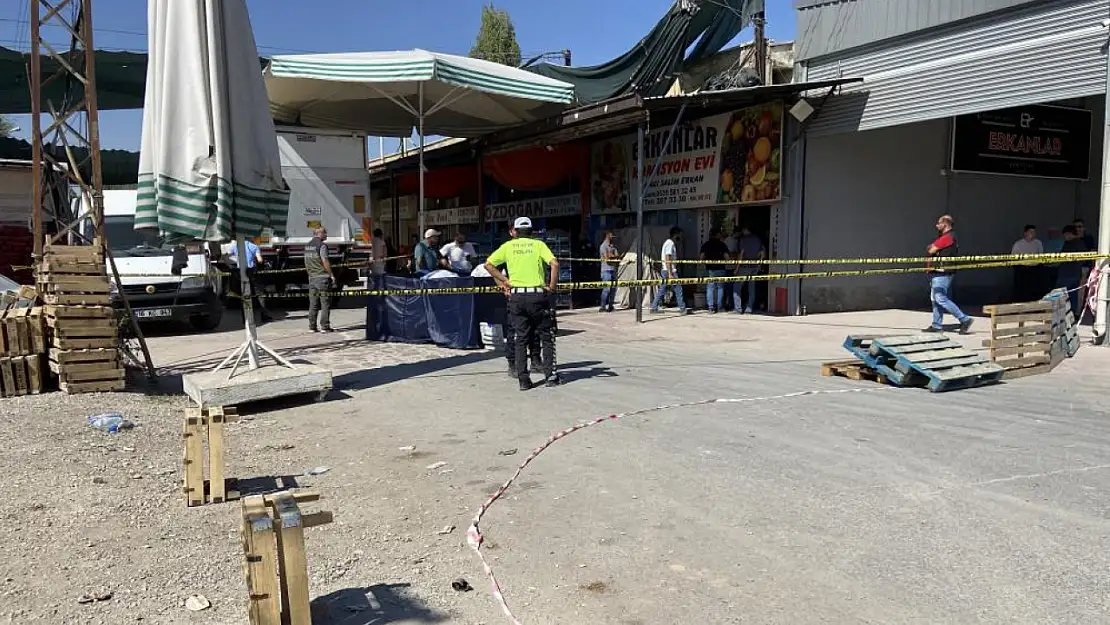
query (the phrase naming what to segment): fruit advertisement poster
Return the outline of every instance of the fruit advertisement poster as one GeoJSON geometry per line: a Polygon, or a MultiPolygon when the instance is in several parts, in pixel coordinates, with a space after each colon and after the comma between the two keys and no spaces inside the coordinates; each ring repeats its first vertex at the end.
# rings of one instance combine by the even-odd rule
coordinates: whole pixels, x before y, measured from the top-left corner
{"type": "MultiPolygon", "coordinates": [[[[644,210],[684,209],[720,205],[774,203],[781,198],[781,165],[783,110],[781,103],[775,102],[706,118],[681,123],[667,142],[669,126],[652,131],[645,136],[644,169],[647,174],[658,159],[659,166],[644,198],[644,210]]],[[[595,143],[591,155],[591,213],[598,214],[635,212],[640,180],[635,164],[638,148],[635,134],[595,143]]]]}

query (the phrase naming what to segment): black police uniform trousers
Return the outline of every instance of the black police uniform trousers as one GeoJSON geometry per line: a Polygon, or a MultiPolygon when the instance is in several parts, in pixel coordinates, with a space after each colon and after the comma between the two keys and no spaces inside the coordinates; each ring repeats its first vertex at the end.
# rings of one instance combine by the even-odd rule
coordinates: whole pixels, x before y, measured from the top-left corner
{"type": "Polygon", "coordinates": [[[552,302],[549,294],[545,292],[538,293],[511,293],[509,300],[509,320],[514,334],[513,346],[518,379],[527,379],[529,375],[527,367],[529,345],[538,339],[541,348],[543,373],[545,378],[550,378],[554,372],[554,319],[552,302]]]}
{"type": "MultiPolygon", "coordinates": [[[[516,334],[513,328],[511,317],[507,312],[505,323],[501,324],[506,347],[505,351],[508,368],[515,372],[516,355],[515,348],[515,338],[516,334]]],[[[532,364],[532,368],[537,371],[542,369],[540,358],[541,350],[539,336],[537,332],[528,346],[528,353],[532,364]]]]}

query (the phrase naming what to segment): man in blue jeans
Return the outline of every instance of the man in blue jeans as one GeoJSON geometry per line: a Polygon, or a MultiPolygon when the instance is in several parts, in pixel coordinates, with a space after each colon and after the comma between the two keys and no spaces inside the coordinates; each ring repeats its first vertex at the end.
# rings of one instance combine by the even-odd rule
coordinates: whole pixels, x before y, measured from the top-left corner
{"type": "Polygon", "coordinates": [[[953,279],[952,268],[944,266],[942,258],[959,256],[958,242],[954,230],[954,221],[950,215],[942,215],[935,224],[939,235],[927,248],[927,255],[931,259],[927,264],[927,274],[930,280],[930,297],[932,305],[933,317],[931,325],[923,330],[927,332],[943,332],[943,316],[946,311],[959,321],[959,332],[964,335],[969,334],[973,320],[963,312],[949,297],[949,293],[953,279]]]}
{"type": "Polygon", "coordinates": [[[667,290],[673,289],[680,313],[684,315],[689,313],[684,300],[682,286],[667,284],[667,280],[678,277],[675,260],[677,260],[677,243],[681,241],[682,229],[676,226],[670,229],[670,237],[664,242],[661,252],[662,269],[661,276],[664,282],[658,289],[651,308],[651,313],[662,313],[661,307],[667,290]]]}
{"type": "Polygon", "coordinates": [[[616,280],[617,262],[619,257],[616,248],[613,244],[613,234],[610,230],[604,233],[604,239],[599,248],[599,255],[601,259],[601,281],[607,284],[602,291],[599,312],[613,312],[613,302],[616,292],[616,287],[607,286],[616,280]]]}
{"type": "Polygon", "coordinates": [[[766,255],[766,251],[760,238],[753,233],[749,227],[745,226],[741,230],[741,235],[737,242],[736,260],[750,262],[738,263],[736,267],[736,276],[749,276],[748,280],[734,283],[734,313],[739,313],[751,314],[755,308],[756,290],[756,281],[749,278],[760,274],[761,265],[749,261],[763,261],[766,255]],[[746,304],[743,302],[746,294],[746,304]]]}
{"type": "Polygon", "coordinates": [[[727,275],[729,268],[722,262],[728,260],[729,254],[728,246],[723,240],[723,231],[719,228],[714,228],[710,230],[709,238],[703,245],[700,252],[700,260],[711,262],[705,266],[710,280],[707,285],[707,307],[711,315],[724,310],[724,284],[716,280],[727,275]]]}

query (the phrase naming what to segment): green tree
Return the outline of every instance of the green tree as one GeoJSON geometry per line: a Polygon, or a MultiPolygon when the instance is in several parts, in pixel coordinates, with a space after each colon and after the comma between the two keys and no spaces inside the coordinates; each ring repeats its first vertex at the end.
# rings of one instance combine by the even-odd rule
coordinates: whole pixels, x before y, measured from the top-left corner
{"type": "Polygon", "coordinates": [[[12,121],[5,117],[0,116],[0,138],[6,138],[11,136],[15,131],[17,127],[12,121]]]}
{"type": "Polygon", "coordinates": [[[476,41],[469,54],[473,58],[481,59],[516,67],[521,64],[521,50],[516,38],[515,31],[512,21],[507,11],[496,8],[492,3],[482,8],[481,23],[476,41]]]}

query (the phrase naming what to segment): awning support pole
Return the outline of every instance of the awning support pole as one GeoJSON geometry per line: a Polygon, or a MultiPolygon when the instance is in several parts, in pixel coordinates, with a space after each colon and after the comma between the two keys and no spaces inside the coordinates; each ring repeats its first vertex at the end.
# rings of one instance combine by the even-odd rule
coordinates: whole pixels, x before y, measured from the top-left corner
{"type": "Polygon", "coordinates": [[[418,122],[419,144],[419,204],[417,208],[418,212],[418,237],[423,241],[425,228],[425,180],[424,151],[425,146],[424,127],[424,82],[418,83],[418,122]]]}
{"type": "MultiPolygon", "coordinates": [[[[636,202],[637,230],[636,281],[643,280],[644,254],[643,193],[641,189],[636,202]]],[[[637,148],[637,180],[642,176],[643,169],[645,132],[643,122],[638,125],[637,148]]],[[[636,322],[643,323],[643,301],[644,290],[642,286],[638,286],[630,291],[636,299],[636,322]]]]}
{"type": "MultiPolygon", "coordinates": [[[[656,159],[649,174],[644,176],[643,164],[645,135],[643,123],[638,127],[638,134],[637,179],[641,181],[637,202],[637,236],[638,240],[637,259],[637,279],[641,281],[644,255],[644,238],[643,211],[644,197],[657,172],[662,160],[668,151],[666,147],[670,144],[675,131],[682,121],[688,104],[684,101],[673,123],[665,135],[662,149],[656,159]]],[[[643,288],[639,287],[640,294],[637,298],[637,322],[643,322],[643,288]]]]}
{"type": "MultiPolygon", "coordinates": [[[[1104,47],[1107,56],[1106,81],[1104,92],[1104,133],[1102,151],[1102,173],[1099,221],[1098,250],[1100,255],[1110,254],[1110,48],[1104,47]]],[[[1095,265],[1100,271],[1098,282],[1098,291],[1094,311],[1094,322],[1093,331],[1096,344],[1110,345],[1110,341],[1107,341],[1108,319],[1110,314],[1110,261],[1106,257],[1096,260],[1095,265]]]]}

